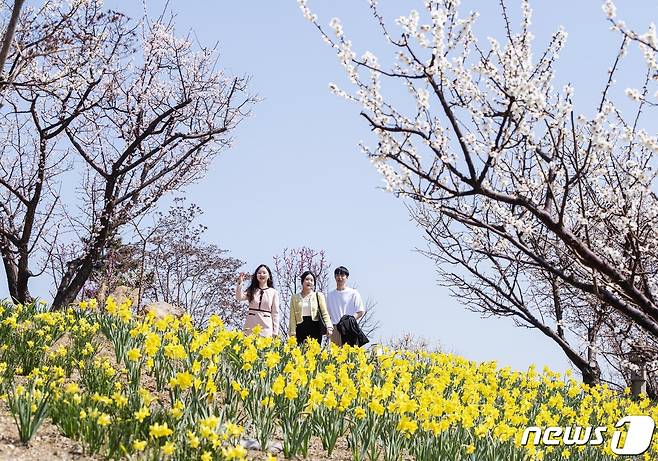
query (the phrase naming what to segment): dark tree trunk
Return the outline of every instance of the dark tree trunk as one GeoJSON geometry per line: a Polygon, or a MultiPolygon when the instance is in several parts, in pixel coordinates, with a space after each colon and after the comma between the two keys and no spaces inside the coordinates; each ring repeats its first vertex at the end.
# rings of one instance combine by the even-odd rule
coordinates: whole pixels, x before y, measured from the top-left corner
{"type": "Polygon", "coordinates": [[[109,232],[105,231],[99,233],[85,255],[82,259],[75,259],[67,263],[67,270],[59,284],[56,295],[53,301],[52,309],[57,310],[65,308],[75,301],[76,298],[93,272],[101,260],[103,254],[103,250],[109,240],[109,232]]]}
{"type": "Polygon", "coordinates": [[[29,275],[19,271],[18,277],[16,301],[23,304],[28,304],[34,301],[34,299],[30,294],[28,285],[29,275]]]}
{"type": "Polygon", "coordinates": [[[19,249],[18,261],[16,279],[16,301],[23,304],[31,303],[33,300],[29,292],[28,282],[32,275],[28,267],[29,255],[27,245],[22,245],[19,249]]]}
{"type": "Polygon", "coordinates": [[[59,284],[56,295],[53,302],[52,309],[57,310],[64,308],[74,302],[77,296],[90,276],[101,260],[103,252],[111,238],[114,231],[112,223],[112,218],[115,212],[115,197],[116,177],[109,177],[105,186],[104,197],[104,208],[100,220],[100,229],[97,234],[92,233],[91,241],[85,254],[82,258],[71,261],[67,264],[67,270],[59,284]]]}
{"type": "Polygon", "coordinates": [[[578,367],[582,375],[583,383],[592,386],[597,385],[601,383],[601,371],[597,363],[594,361],[593,365],[588,364],[584,366],[580,366],[578,367]]]}
{"type": "Polygon", "coordinates": [[[52,310],[59,310],[68,306],[74,302],[79,292],[81,291],[92,272],[94,265],[92,261],[93,255],[89,254],[80,264],[70,263],[66,273],[60,283],[52,305],[52,310]]]}
{"type": "Polygon", "coordinates": [[[12,256],[9,245],[5,237],[0,242],[0,250],[6,275],[9,294],[14,301],[19,302],[18,287],[18,269],[12,256]]]}
{"type": "Polygon", "coordinates": [[[601,374],[600,368],[596,360],[586,360],[569,350],[568,352],[564,347],[563,350],[567,356],[578,369],[582,375],[583,383],[589,385],[595,385],[600,384],[601,374]]]}
{"type": "MultiPolygon", "coordinates": [[[[7,58],[9,54],[9,50],[14,37],[21,9],[25,0],[14,0],[14,6],[13,4],[12,14],[4,34],[0,50],[0,76],[4,77],[4,69],[7,58]]],[[[0,82],[0,92],[7,82],[3,78],[0,82]]]]}
{"type": "Polygon", "coordinates": [[[551,330],[543,326],[538,328],[541,330],[561,348],[567,357],[582,374],[583,384],[592,385],[600,384],[601,375],[601,371],[597,361],[595,353],[591,347],[588,349],[587,358],[583,357],[569,345],[564,338],[560,337],[551,330]]]}

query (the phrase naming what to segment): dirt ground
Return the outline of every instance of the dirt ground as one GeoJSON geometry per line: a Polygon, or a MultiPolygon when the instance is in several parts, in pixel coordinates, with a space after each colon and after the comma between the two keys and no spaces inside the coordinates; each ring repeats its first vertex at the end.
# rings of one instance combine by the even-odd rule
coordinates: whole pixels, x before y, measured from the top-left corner
{"type": "MultiPolygon", "coordinates": [[[[14,420],[6,408],[1,408],[0,413],[0,461],[57,461],[72,460],[81,461],[102,460],[102,457],[84,455],[81,444],[62,435],[56,426],[46,419],[33,438],[27,446],[20,442],[14,420]]],[[[308,458],[303,458],[310,461],[348,461],[352,459],[350,451],[344,438],[339,439],[336,448],[329,459],[324,452],[320,440],[314,437],[311,441],[308,458]]],[[[248,457],[251,460],[263,460],[267,456],[262,452],[250,449],[248,457]]],[[[276,458],[283,460],[283,456],[280,452],[276,458]]],[[[302,458],[293,458],[298,460],[302,458]]]]}
{"type": "Polygon", "coordinates": [[[33,438],[27,446],[20,442],[17,429],[11,413],[5,408],[0,408],[0,460],[16,461],[85,460],[96,460],[100,458],[83,455],[82,447],[80,443],[61,435],[57,427],[47,420],[39,428],[33,438]]]}

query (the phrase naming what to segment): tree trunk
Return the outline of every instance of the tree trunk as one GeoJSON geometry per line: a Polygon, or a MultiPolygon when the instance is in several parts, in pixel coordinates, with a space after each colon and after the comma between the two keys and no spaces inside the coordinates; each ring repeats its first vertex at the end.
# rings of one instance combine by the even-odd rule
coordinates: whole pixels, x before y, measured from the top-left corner
{"type": "Polygon", "coordinates": [[[18,292],[18,269],[13,258],[6,238],[2,238],[0,245],[0,250],[6,275],[8,288],[10,297],[16,302],[20,302],[18,292]]]}
{"type": "Polygon", "coordinates": [[[104,208],[100,220],[100,230],[92,239],[86,253],[82,259],[78,259],[71,261],[67,264],[67,271],[60,282],[52,307],[53,310],[58,310],[66,307],[73,302],[91,275],[95,267],[102,257],[103,251],[106,247],[114,230],[111,223],[115,210],[115,195],[116,177],[111,177],[105,185],[104,198],[104,208]]]}
{"type": "Polygon", "coordinates": [[[601,375],[601,371],[597,361],[595,351],[589,346],[587,353],[587,358],[583,357],[567,343],[564,339],[560,337],[551,330],[543,326],[537,327],[542,331],[560,347],[568,358],[574,365],[581,372],[584,384],[591,385],[600,384],[601,375]]]}
{"type": "MultiPolygon", "coordinates": [[[[5,79],[4,74],[4,69],[11,45],[16,29],[21,9],[25,0],[15,0],[13,5],[12,14],[3,37],[2,45],[0,49],[0,93],[4,88],[4,86],[8,83],[5,79]]],[[[0,99],[0,107],[2,106],[2,102],[0,99]]]]}
{"type": "Polygon", "coordinates": [[[34,300],[29,291],[28,283],[29,277],[22,273],[19,273],[17,287],[16,301],[23,304],[28,304],[33,302],[34,300]]]}
{"type": "Polygon", "coordinates": [[[89,253],[80,264],[70,263],[66,273],[59,284],[52,306],[52,310],[59,310],[68,306],[74,302],[78,294],[82,289],[85,283],[91,274],[93,269],[93,256],[89,253]]]}
{"type": "Polygon", "coordinates": [[[571,361],[579,370],[582,376],[583,383],[587,385],[597,385],[601,383],[601,371],[596,359],[592,357],[588,354],[588,360],[585,360],[581,357],[565,351],[566,354],[571,361]]]}
{"type": "Polygon", "coordinates": [[[601,371],[596,360],[594,362],[585,366],[580,366],[579,369],[582,375],[583,383],[592,386],[597,385],[601,383],[601,371]]]}
{"type": "Polygon", "coordinates": [[[587,365],[579,368],[583,376],[583,384],[594,385],[600,384],[601,371],[597,359],[597,354],[593,346],[600,328],[600,320],[593,326],[588,329],[588,338],[589,344],[587,348],[587,365]]]}
{"type": "Polygon", "coordinates": [[[16,301],[23,304],[30,304],[33,300],[29,292],[29,288],[28,283],[31,276],[28,265],[29,256],[27,247],[20,247],[19,252],[17,270],[16,291],[17,289],[16,301]]]}

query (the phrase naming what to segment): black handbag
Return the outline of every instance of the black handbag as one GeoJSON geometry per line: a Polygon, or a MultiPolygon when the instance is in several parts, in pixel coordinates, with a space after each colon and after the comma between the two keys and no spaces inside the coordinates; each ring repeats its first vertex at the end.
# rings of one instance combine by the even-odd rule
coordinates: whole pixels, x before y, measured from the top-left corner
{"type": "Polygon", "coordinates": [[[316,292],[316,298],[318,306],[318,314],[320,325],[320,329],[321,335],[326,335],[328,331],[322,315],[322,312],[320,306],[319,294],[320,293],[316,292]]]}

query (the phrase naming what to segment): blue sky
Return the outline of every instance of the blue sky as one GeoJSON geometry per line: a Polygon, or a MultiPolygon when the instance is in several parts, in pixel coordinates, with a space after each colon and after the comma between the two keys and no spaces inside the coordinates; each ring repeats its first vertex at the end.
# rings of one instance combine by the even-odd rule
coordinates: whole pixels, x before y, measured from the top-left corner
{"type": "MultiPolygon", "coordinates": [[[[356,284],[364,297],[377,301],[377,317],[383,324],[375,341],[409,331],[441,344],[444,349],[477,360],[497,360],[499,364],[524,369],[531,363],[559,370],[568,368],[568,361],[554,344],[539,333],[512,325],[510,319],[482,319],[449,296],[448,290],[437,286],[433,263],[413,250],[424,246],[420,230],[409,219],[404,203],[380,189],[383,182],[356,144],[368,137],[368,128],[360,116],[358,107],[328,93],[329,82],[344,82],[343,72],[332,50],[324,44],[316,30],[302,16],[294,0],[264,2],[170,0],[170,9],[177,13],[177,31],[181,35],[192,29],[202,45],[220,44],[220,65],[231,73],[251,75],[251,90],[264,98],[235,134],[235,147],[218,157],[204,180],[186,189],[186,196],[206,211],[201,220],[208,228],[206,238],[247,262],[246,269],[251,271],[261,262],[272,264],[272,256],[286,248],[305,246],[325,250],[333,266],[346,265],[351,271],[350,283],[356,284]]],[[[533,1],[536,55],[560,24],[570,33],[558,69],[558,85],[570,82],[575,86],[576,111],[591,116],[619,41],[617,35],[609,31],[598,0],[574,1],[533,1]]],[[[352,0],[331,1],[309,0],[309,4],[324,25],[334,16],[340,17],[358,55],[382,43],[364,1],[352,0]]],[[[462,10],[477,9],[482,12],[475,29],[482,41],[488,35],[500,36],[504,30],[496,2],[463,1],[462,10]]],[[[651,19],[658,19],[658,3],[633,1],[616,1],[620,16],[644,31],[651,19]]],[[[422,2],[381,1],[394,17],[422,7],[422,2]]],[[[107,5],[136,15],[141,12],[141,2],[107,1],[107,5]]],[[[155,15],[165,3],[147,1],[148,11],[155,15]]],[[[520,10],[517,2],[510,2],[511,13],[516,19],[520,10]]],[[[3,279],[0,297],[7,295],[3,279]]]]}

